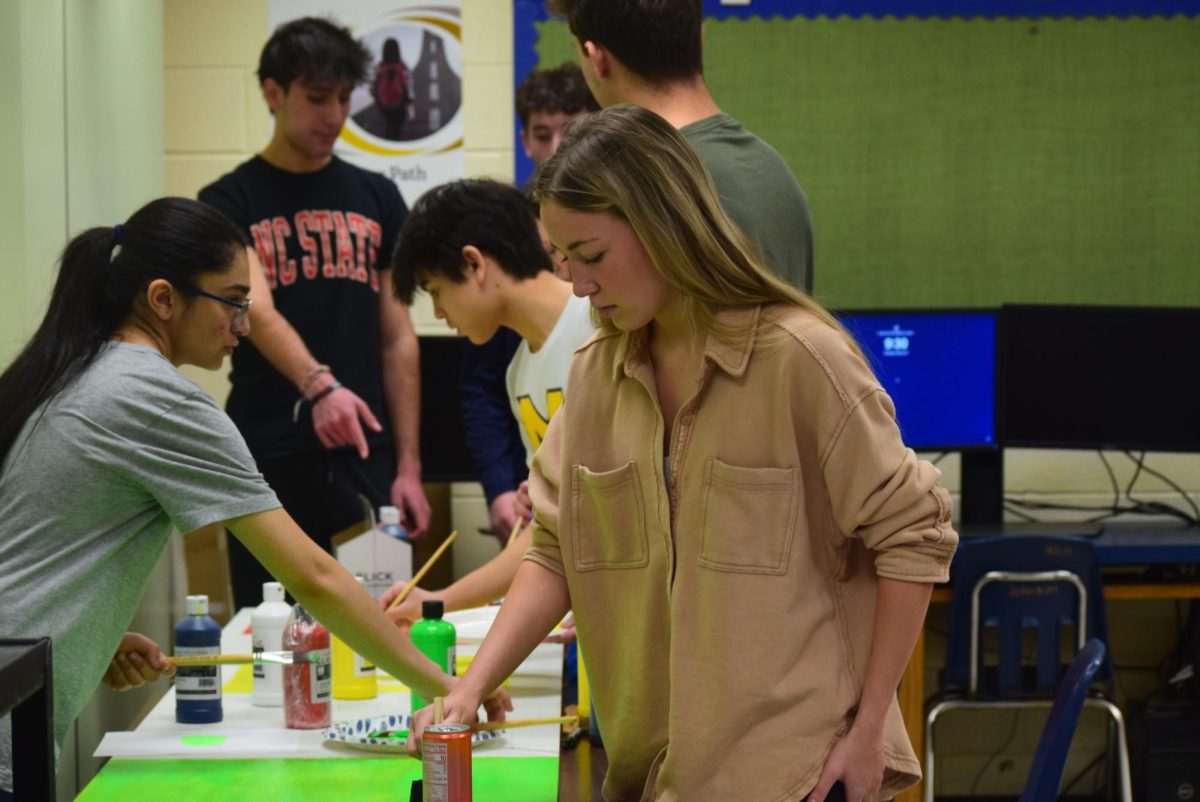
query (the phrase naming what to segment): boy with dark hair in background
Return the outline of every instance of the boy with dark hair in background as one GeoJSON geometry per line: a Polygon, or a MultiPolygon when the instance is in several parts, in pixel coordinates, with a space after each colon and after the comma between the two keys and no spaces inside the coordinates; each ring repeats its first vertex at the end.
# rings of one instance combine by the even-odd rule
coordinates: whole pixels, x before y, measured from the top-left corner
{"type": "MultiPolygon", "coordinates": [[[[400,508],[406,528],[416,537],[426,530],[431,512],[421,484],[418,439],[419,392],[418,345],[407,310],[386,290],[391,281],[387,261],[407,209],[394,183],[337,158],[332,151],[348,115],[351,91],[366,79],[371,59],[363,45],[331,20],[306,16],[278,27],[262,51],[258,73],[264,99],[274,118],[274,132],[265,150],[201,191],[199,197],[251,232],[252,335],[233,357],[228,412],[241,430],[259,467],[284,506],[306,532],[329,551],[332,536],[363,518],[361,497],[375,507],[392,504],[400,508]]],[[[235,605],[257,604],[268,575],[248,551],[231,539],[230,556],[235,605]]]]}
{"type": "MultiPolygon", "coordinates": [[[[469,343],[465,346],[460,384],[462,417],[466,441],[473,458],[488,505],[491,530],[504,543],[518,518],[517,487],[526,476],[525,455],[519,432],[509,410],[504,374],[522,339],[513,331],[502,327],[492,339],[480,345],[469,343]]],[[[552,69],[531,71],[516,89],[516,110],[522,126],[520,137],[526,154],[537,166],[553,155],[567,125],[579,116],[599,108],[578,66],[570,62],[552,69]]],[[[543,233],[540,238],[548,250],[549,244],[543,233]]]]}
{"type": "Polygon", "coordinates": [[[526,156],[539,166],[556,151],[564,130],[569,123],[582,114],[598,110],[599,106],[594,98],[578,65],[570,62],[565,62],[557,67],[545,70],[533,69],[522,81],[516,91],[516,111],[521,124],[520,137],[526,156]]]}
{"type": "Polygon", "coordinates": [[[704,82],[702,64],[702,6],[700,0],[548,0],[551,10],[565,16],[582,60],[584,75],[597,101],[604,107],[626,103],[652,110],[673,124],[697,151],[713,179],[725,211],[750,235],[775,273],[797,288],[811,293],[813,270],[813,241],[811,217],[806,196],[779,153],[718,107],[704,82]]]}

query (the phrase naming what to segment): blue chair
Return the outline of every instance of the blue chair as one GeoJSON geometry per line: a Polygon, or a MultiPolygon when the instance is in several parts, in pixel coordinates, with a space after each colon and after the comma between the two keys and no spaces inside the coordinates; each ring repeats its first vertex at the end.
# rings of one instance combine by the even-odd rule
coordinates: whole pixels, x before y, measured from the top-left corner
{"type": "MultiPolygon", "coordinates": [[[[935,787],[935,722],[945,713],[960,709],[1005,709],[1049,706],[1068,664],[1090,638],[1106,643],[1107,629],[1099,563],[1088,539],[1058,536],[1009,536],[962,541],[952,567],[952,595],[943,688],[938,701],[930,707],[925,724],[925,802],[933,802],[935,787]]],[[[1102,710],[1110,717],[1110,753],[1116,751],[1117,785],[1122,802],[1133,802],[1125,725],[1120,709],[1102,696],[1092,695],[1084,703],[1102,710]]],[[[1093,679],[1112,685],[1112,664],[1105,655],[1093,679]]]]}
{"type": "Polygon", "coordinates": [[[1097,673],[1106,662],[1106,652],[1103,642],[1091,638],[1078,654],[1060,684],[1039,740],[1032,766],[1019,802],[1054,802],[1057,798],[1071,742],[1084,704],[1097,673]]]}

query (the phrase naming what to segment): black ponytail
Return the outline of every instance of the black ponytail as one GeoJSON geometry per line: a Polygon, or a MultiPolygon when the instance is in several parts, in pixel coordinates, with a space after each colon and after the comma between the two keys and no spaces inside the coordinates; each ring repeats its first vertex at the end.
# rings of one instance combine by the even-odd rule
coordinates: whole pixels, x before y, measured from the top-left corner
{"type": "Polygon", "coordinates": [[[213,208],[186,198],[163,198],[148,203],[121,225],[88,229],[71,240],[63,251],[60,269],[46,315],[29,343],[0,376],[0,464],[4,461],[29,417],[44,403],[63,390],[90,365],[114,332],[132,310],[134,301],[154,279],[163,278],[177,287],[193,287],[202,273],[228,271],[237,253],[249,244],[245,232],[213,208]]]}

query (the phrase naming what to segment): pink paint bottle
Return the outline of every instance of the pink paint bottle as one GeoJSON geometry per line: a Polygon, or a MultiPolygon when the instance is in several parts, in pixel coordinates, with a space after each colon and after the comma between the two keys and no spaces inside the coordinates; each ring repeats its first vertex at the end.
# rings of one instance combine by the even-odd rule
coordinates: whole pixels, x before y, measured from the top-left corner
{"type": "Polygon", "coordinates": [[[331,688],[332,668],[330,651],[331,645],[330,633],[300,605],[296,603],[284,631],[282,645],[284,650],[296,652],[323,651],[324,659],[317,662],[283,665],[283,688],[285,725],[297,729],[316,729],[331,725],[331,688]]]}

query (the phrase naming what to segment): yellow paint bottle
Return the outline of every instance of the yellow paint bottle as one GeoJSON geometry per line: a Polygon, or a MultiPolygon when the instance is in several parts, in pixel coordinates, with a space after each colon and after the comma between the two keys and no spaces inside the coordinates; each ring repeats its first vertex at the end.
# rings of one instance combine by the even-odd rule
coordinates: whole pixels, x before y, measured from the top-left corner
{"type": "MultiPolygon", "coordinates": [[[[354,700],[375,698],[378,693],[378,686],[375,666],[356,653],[337,636],[332,635],[332,697],[341,700],[354,700]]],[[[365,582],[362,576],[358,576],[359,583],[365,582]]]]}

